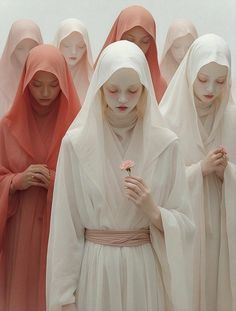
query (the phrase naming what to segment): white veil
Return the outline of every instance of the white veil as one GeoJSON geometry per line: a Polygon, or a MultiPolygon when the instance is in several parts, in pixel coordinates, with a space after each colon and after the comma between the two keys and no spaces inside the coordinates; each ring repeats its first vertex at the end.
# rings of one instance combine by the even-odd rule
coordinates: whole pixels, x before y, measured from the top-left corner
{"type": "Polygon", "coordinates": [[[221,139],[220,135],[224,121],[224,115],[227,107],[233,104],[230,100],[231,78],[230,66],[231,62],[230,51],[225,41],[220,37],[214,34],[207,34],[196,39],[190,48],[171,81],[160,105],[160,110],[169,126],[179,137],[184,150],[183,151],[187,163],[191,163],[200,159],[199,156],[199,150],[203,150],[200,156],[207,153],[206,147],[211,144],[214,139],[216,144],[221,139]],[[227,66],[228,72],[226,84],[221,97],[217,99],[218,103],[213,103],[219,106],[215,113],[214,122],[210,133],[205,143],[203,143],[200,131],[197,111],[194,103],[193,84],[199,70],[203,66],[211,62],[215,62],[221,65],[227,66]]]}

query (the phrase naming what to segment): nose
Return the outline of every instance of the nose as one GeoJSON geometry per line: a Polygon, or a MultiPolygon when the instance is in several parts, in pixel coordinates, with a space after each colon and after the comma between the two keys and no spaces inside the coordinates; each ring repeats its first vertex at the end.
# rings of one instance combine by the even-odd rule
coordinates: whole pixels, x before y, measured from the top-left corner
{"type": "Polygon", "coordinates": [[[74,55],[78,52],[77,51],[76,45],[72,45],[71,50],[73,55],[74,55]]]}
{"type": "Polygon", "coordinates": [[[122,95],[121,93],[118,99],[118,102],[122,104],[126,104],[128,101],[127,96],[126,98],[125,94],[122,93],[122,95]]]}
{"type": "Polygon", "coordinates": [[[206,89],[209,95],[213,94],[215,89],[215,86],[213,82],[209,82],[207,86],[207,89],[206,89]]]}
{"type": "Polygon", "coordinates": [[[49,88],[46,86],[44,86],[42,92],[42,97],[44,98],[48,98],[50,94],[49,88]]]}

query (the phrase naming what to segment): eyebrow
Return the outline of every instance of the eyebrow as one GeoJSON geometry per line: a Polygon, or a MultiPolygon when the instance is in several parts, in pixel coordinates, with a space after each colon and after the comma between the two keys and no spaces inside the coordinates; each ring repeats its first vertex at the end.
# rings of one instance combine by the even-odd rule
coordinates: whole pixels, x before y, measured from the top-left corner
{"type": "MultiPolygon", "coordinates": [[[[38,79],[34,79],[33,77],[32,81],[37,82],[42,82],[42,81],[38,79]]],[[[54,79],[54,80],[49,81],[50,83],[55,82],[59,82],[59,80],[58,79],[54,79]]]]}

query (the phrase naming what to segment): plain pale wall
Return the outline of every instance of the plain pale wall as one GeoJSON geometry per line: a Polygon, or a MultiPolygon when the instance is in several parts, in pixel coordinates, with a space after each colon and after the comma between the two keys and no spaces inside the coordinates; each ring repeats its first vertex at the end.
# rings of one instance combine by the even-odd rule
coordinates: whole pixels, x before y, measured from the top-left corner
{"type": "Polygon", "coordinates": [[[34,20],[40,27],[45,43],[52,43],[55,34],[60,21],[67,18],[72,17],[80,19],[86,26],[89,33],[94,59],[95,59],[100,50],[115,19],[122,9],[130,5],[138,4],[147,8],[155,18],[157,26],[157,41],[159,49],[159,60],[168,28],[173,19],[178,18],[188,18],[194,23],[200,35],[206,33],[213,32],[223,37],[228,43],[231,49],[233,64],[232,62],[233,79],[235,82],[236,68],[236,1],[234,0],[147,0],[140,1],[122,0],[0,0],[0,53],[2,52],[11,25],[16,19],[27,18],[34,20]]]}

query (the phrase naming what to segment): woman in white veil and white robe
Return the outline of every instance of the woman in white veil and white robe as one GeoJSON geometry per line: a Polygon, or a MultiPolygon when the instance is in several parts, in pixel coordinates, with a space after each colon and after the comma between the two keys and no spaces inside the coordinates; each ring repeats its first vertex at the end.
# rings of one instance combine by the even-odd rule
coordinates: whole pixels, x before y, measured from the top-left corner
{"type": "Polygon", "coordinates": [[[172,130],[179,136],[182,150],[185,160],[186,169],[192,204],[194,219],[197,229],[194,246],[194,303],[193,310],[202,311],[236,311],[236,198],[235,194],[236,182],[236,172],[235,168],[236,154],[236,142],[235,138],[236,124],[236,107],[231,98],[231,74],[230,53],[227,43],[220,37],[213,34],[207,34],[196,39],[176,72],[160,105],[160,109],[172,130]]]}
{"type": "Polygon", "coordinates": [[[109,45],[101,54],[82,109],[64,138],[59,158],[53,202],[47,270],[47,311],[68,310],[99,311],[189,311],[191,297],[189,273],[194,226],[192,222],[183,163],[181,159],[178,140],[175,134],[166,128],[157,104],[145,55],[135,44],[122,40],[109,45]],[[135,163],[130,176],[120,170],[121,162],[130,158],[135,163]]]}

